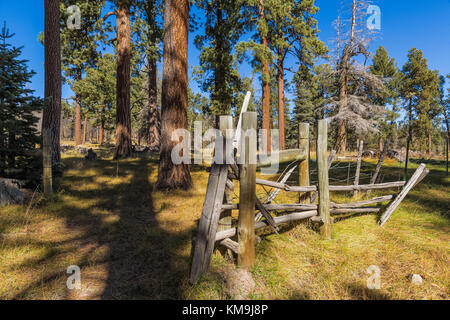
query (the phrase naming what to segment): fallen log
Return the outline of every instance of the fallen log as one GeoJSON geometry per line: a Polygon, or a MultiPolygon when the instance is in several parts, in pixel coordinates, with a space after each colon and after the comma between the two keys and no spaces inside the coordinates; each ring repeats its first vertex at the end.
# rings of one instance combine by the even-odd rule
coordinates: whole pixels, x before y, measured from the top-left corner
{"type": "MultiPolygon", "coordinates": [[[[400,181],[396,182],[392,182],[376,184],[358,185],[329,186],[329,191],[350,191],[359,190],[357,191],[366,190],[372,190],[383,189],[396,188],[401,187],[405,185],[405,181],[400,181]]],[[[281,189],[288,192],[311,192],[317,190],[317,186],[290,186],[286,184],[279,183],[261,179],[256,179],[257,184],[263,185],[275,188],[281,189]]]]}
{"type": "Polygon", "coordinates": [[[334,208],[349,209],[362,207],[367,205],[379,203],[391,200],[394,198],[394,195],[390,195],[386,196],[378,197],[367,200],[360,201],[349,203],[341,204],[331,203],[331,207],[334,208]]]}
{"type": "Polygon", "coordinates": [[[356,186],[355,185],[343,186],[330,186],[329,189],[331,191],[352,191],[356,190],[360,191],[365,190],[372,190],[383,189],[396,188],[401,187],[405,185],[405,181],[401,181],[397,182],[393,182],[377,184],[360,185],[356,186]]]}
{"type": "Polygon", "coordinates": [[[239,254],[240,252],[240,248],[238,243],[234,241],[229,238],[226,238],[220,242],[220,245],[222,245],[234,252],[235,254],[239,254]]]}
{"type": "MultiPolygon", "coordinates": [[[[263,207],[268,211],[277,211],[290,210],[303,211],[316,210],[318,206],[309,204],[308,205],[302,204],[264,204],[263,207]]],[[[233,204],[223,204],[222,206],[222,210],[238,210],[239,208],[239,204],[235,203],[233,204]]],[[[260,209],[255,206],[255,210],[259,210],[260,209]]]]}
{"type": "Polygon", "coordinates": [[[330,209],[330,213],[333,214],[337,214],[356,213],[378,213],[380,210],[380,208],[372,207],[373,208],[367,207],[363,208],[358,208],[340,209],[330,209]]]}

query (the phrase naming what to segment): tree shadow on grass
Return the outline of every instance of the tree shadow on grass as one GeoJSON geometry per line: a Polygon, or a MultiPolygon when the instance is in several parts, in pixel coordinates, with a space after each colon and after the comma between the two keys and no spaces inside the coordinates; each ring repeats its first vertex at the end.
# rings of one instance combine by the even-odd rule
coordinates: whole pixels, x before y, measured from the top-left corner
{"type": "MultiPolygon", "coordinates": [[[[54,248],[37,259],[31,259],[21,262],[18,267],[41,270],[40,274],[12,297],[16,299],[42,297],[42,292],[56,286],[58,293],[49,298],[64,299],[74,298],[127,299],[178,299],[182,297],[182,285],[187,279],[189,263],[189,252],[185,255],[183,249],[190,241],[192,233],[191,227],[180,230],[175,223],[166,221],[162,225],[155,212],[152,197],[153,186],[149,181],[151,170],[147,160],[138,159],[121,162],[120,177],[131,176],[125,183],[108,184],[108,178],[116,175],[115,161],[100,160],[96,162],[84,162],[80,174],[86,169],[95,169],[96,175],[77,175],[77,171],[61,180],[61,192],[55,199],[49,214],[64,220],[64,232],[71,233],[51,241],[40,241],[32,238],[22,243],[10,243],[11,246],[21,245],[25,247],[32,245],[54,248]],[[95,287],[92,294],[80,295],[65,288],[67,277],[66,270],[69,265],[78,265],[81,269],[82,287],[95,287]],[[65,195],[75,200],[68,202],[63,200],[65,195]]],[[[65,159],[71,165],[85,160],[77,158],[65,159]]]]}

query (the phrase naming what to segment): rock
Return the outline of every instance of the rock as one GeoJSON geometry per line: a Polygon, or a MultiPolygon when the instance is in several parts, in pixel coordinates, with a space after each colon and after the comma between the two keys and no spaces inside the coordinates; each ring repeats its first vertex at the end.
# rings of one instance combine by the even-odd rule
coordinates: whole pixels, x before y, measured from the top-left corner
{"type": "Polygon", "coordinates": [[[78,147],[77,151],[79,152],[77,153],[84,154],[88,153],[88,150],[84,147],[78,147]]]}
{"type": "Polygon", "coordinates": [[[69,150],[73,150],[74,148],[74,146],[66,144],[61,144],[60,149],[61,147],[61,152],[68,152],[69,150]]]}
{"type": "Polygon", "coordinates": [[[132,148],[133,153],[138,154],[143,154],[148,152],[151,151],[149,147],[147,146],[145,146],[133,145],[132,148]]]}
{"type": "Polygon", "coordinates": [[[246,270],[238,268],[236,269],[228,266],[220,272],[225,281],[225,292],[231,299],[238,300],[246,300],[253,291],[256,285],[250,272],[246,270]]]}
{"type": "Polygon", "coordinates": [[[424,282],[423,281],[422,277],[418,274],[413,274],[411,278],[411,283],[416,285],[420,285],[424,282]]]}
{"type": "Polygon", "coordinates": [[[97,154],[92,150],[94,149],[90,149],[89,148],[88,153],[85,157],[85,159],[90,160],[97,160],[97,154]]]}
{"type": "Polygon", "coordinates": [[[362,153],[362,157],[366,158],[371,157],[369,158],[374,158],[375,156],[375,152],[371,150],[367,150],[362,153]]]}
{"type": "Polygon", "coordinates": [[[10,205],[11,204],[15,204],[23,202],[24,198],[23,194],[20,190],[20,184],[17,180],[0,178],[0,206],[10,205]]]}

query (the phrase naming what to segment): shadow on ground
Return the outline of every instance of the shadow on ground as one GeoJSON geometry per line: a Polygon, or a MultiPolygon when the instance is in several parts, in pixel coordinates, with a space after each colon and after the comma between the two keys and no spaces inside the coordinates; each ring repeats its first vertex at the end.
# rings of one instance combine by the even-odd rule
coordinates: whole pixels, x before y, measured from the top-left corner
{"type": "MultiPolygon", "coordinates": [[[[69,232],[62,240],[42,241],[36,240],[36,246],[40,245],[54,249],[42,258],[28,262],[28,267],[42,271],[35,281],[31,281],[12,298],[19,299],[40,297],[39,292],[43,287],[55,287],[59,293],[52,297],[60,299],[89,299],[93,298],[106,299],[181,299],[181,284],[188,274],[189,256],[181,253],[183,246],[190,242],[192,230],[177,230],[166,224],[161,226],[154,208],[152,196],[153,186],[148,180],[152,170],[151,159],[135,159],[119,163],[119,178],[128,177],[126,183],[108,183],[109,178],[114,179],[118,173],[116,161],[100,160],[91,162],[76,157],[64,159],[69,168],[74,167],[79,169],[73,174],[66,175],[60,182],[60,187],[57,197],[50,206],[54,217],[64,219],[64,226],[60,233],[69,232]],[[83,293],[76,294],[64,288],[67,277],[65,270],[69,264],[79,266],[82,271],[83,293]],[[89,169],[95,170],[95,175],[83,175],[89,169]],[[73,201],[65,203],[64,195],[70,196],[73,201]],[[67,266],[62,263],[56,266],[56,261],[61,261],[65,257],[67,266]]],[[[17,246],[17,241],[10,245],[17,246]]],[[[28,239],[26,245],[30,245],[28,239]]]]}

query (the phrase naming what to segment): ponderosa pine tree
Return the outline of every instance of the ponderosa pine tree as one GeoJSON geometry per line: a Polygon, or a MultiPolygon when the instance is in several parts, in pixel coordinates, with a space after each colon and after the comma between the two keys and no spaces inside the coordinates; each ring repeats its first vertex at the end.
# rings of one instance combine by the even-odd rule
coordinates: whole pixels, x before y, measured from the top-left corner
{"type": "Polygon", "coordinates": [[[99,128],[99,144],[103,144],[105,129],[110,129],[114,127],[115,121],[113,121],[113,116],[116,112],[116,77],[117,67],[115,57],[110,54],[104,54],[103,57],[98,59],[95,68],[87,68],[85,71],[85,75],[84,79],[77,81],[73,86],[73,91],[79,96],[85,111],[90,113],[97,118],[99,128]]]}
{"type": "Polygon", "coordinates": [[[0,34],[0,176],[7,176],[22,179],[29,178],[27,170],[30,166],[32,159],[29,152],[35,149],[35,145],[40,141],[37,135],[37,128],[38,118],[35,114],[42,110],[43,101],[33,96],[33,91],[26,87],[35,73],[34,71],[29,71],[25,60],[19,60],[23,50],[12,46],[6,42],[15,35],[10,34],[5,22],[0,34]]]}
{"type": "Polygon", "coordinates": [[[42,119],[42,131],[46,130],[50,130],[51,136],[52,163],[55,164],[61,162],[60,141],[61,103],[61,90],[62,86],[61,71],[61,53],[60,30],[60,0],[44,0],[44,7],[45,13],[44,36],[45,58],[44,68],[45,70],[45,87],[44,91],[45,97],[45,106],[42,119]]]}
{"type": "Polygon", "coordinates": [[[304,70],[300,70],[295,75],[293,80],[295,84],[295,104],[293,112],[293,117],[297,123],[300,122],[309,122],[312,130],[316,121],[324,118],[326,106],[329,100],[336,90],[334,80],[334,72],[332,68],[329,64],[322,64],[314,67],[312,72],[305,72],[304,70]]]}
{"type": "Polygon", "coordinates": [[[130,18],[131,0],[117,0],[116,17],[117,39],[117,45],[116,49],[117,55],[117,73],[116,96],[116,145],[114,155],[114,159],[126,158],[130,156],[132,151],[131,122],[130,99],[131,56],[131,35],[130,18]]]}
{"type": "Polygon", "coordinates": [[[383,139],[387,139],[388,136],[393,134],[393,128],[396,115],[396,111],[397,103],[396,99],[398,95],[397,81],[399,72],[394,58],[390,58],[384,47],[379,46],[372,60],[372,64],[369,69],[369,72],[379,77],[383,81],[385,90],[374,92],[371,93],[372,99],[375,104],[385,107],[385,115],[379,122],[379,143],[380,153],[383,149],[383,139]],[[392,110],[387,110],[387,104],[392,104],[392,110]]]}
{"type": "Polygon", "coordinates": [[[230,114],[231,110],[237,106],[236,102],[236,98],[241,90],[241,80],[235,65],[235,60],[232,52],[235,45],[245,29],[246,24],[245,13],[242,0],[202,0],[198,2],[198,6],[204,10],[206,17],[204,34],[198,35],[195,39],[196,47],[201,50],[200,59],[200,66],[196,70],[196,76],[202,88],[205,92],[210,92],[211,98],[211,105],[210,112],[214,115],[225,115],[230,114]]]}
{"type": "MultiPolygon", "coordinates": [[[[266,140],[266,151],[271,152],[270,120],[270,84],[269,63],[269,59],[263,54],[261,60],[262,68],[261,72],[262,92],[262,129],[267,131],[266,140]]],[[[267,38],[267,30],[266,28],[267,24],[265,11],[264,0],[259,0],[258,7],[258,30],[262,47],[263,47],[264,51],[268,51],[267,38]]]]}
{"type": "Polygon", "coordinates": [[[277,71],[278,107],[279,145],[280,150],[285,149],[285,79],[284,75],[285,71],[285,60],[288,54],[292,53],[298,60],[299,65],[302,65],[307,68],[312,66],[315,58],[319,55],[326,53],[326,49],[324,45],[318,38],[318,33],[317,22],[313,17],[318,11],[318,7],[315,6],[314,1],[305,1],[291,0],[287,1],[273,0],[265,0],[264,4],[266,8],[267,36],[268,45],[275,57],[275,66],[277,71]]]}
{"type": "Polygon", "coordinates": [[[157,185],[157,189],[191,189],[192,183],[189,164],[174,164],[171,157],[174,146],[180,142],[172,141],[172,133],[178,129],[187,129],[188,89],[188,45],[189,23],[189,0],[165,0],[164,32],[162,100],[161,146],[157,185]]]}
{"type": "MultiPolygon", "coordinates": [[[[81,79],[86,68],[94,66],[98,57],[97,44],[103,37],[103,32],[98,23],[102,9],[105,4],[105,0],[62,0],[60,6],[61,28],[61,45],[62,61],[64,76],[63,80],[67,82],[72,86],[81,79]],[[72,24],[79,21],[69,21],[74,13],[68,12],[68,8],[75,5],[80,9],[79,22],[79,26],[73,27],[72,24]]],[[[75,95],[75,144],[80,145],[85,138],[82,141],[82,130],[81,119],[82,113],[80,96],[75,95]]]]}
{"type": "MultiPolygon", "coordinates": [[[[416,137],[423,129],[427,135],[429,152],[431,148],[431,134],[432,120],[436,107],[436,98],[439,98],[439,77],[437,73],[429,69],[427,60],[423,56],[422,51],[412,47],[408,54],[408,59],[402,69],[403,77],[402,86],[400,90],[401,96],[404,102],[405,110],[407,114],[408,130],[408,147],[413,141],[413,135],[414,129],[416,126],[416,137]]],[[[417,146],[424,145],[419,140],[417,146]]]]}
{"type": "MultiPolygon", "coordinates": [[[[447,100],[445,97],[445,88],[444,90],[445,82],[445,77],[441,75],[440,86],[440,99],[442,107],[442,111],[447,131],[447,138],[449,142],[450,140],[450,132],[449,121],[448,116],[450,108],[450,88],[447,89],[448,93],[447,94],[447,100]]],[[[450,79],[450,74],[448,74],[446,79],[450,79]]]]}
{"type": "Polygon", "coordinates": [[[159,24],[158,19],[162,12],[162,6],[163,4],[161,0],[139,0],[136,4],[136,14],[132,26],[133,33],[136,40],[134,45],[145,60],[146,69],[147,79],[147,85],[146,90],[147,94],[146,105],[146,109],[142,109],[140,123],[140,129],[146,128],[147,132],[139,132],[139,136],[145,137],[149,147],[153,150],[159,150],[160,146],[160,113],[158,109],[158,87],[157,64],[161,56],[161,51],[159,47],[162,36],[162,28],[159,24]]]}

